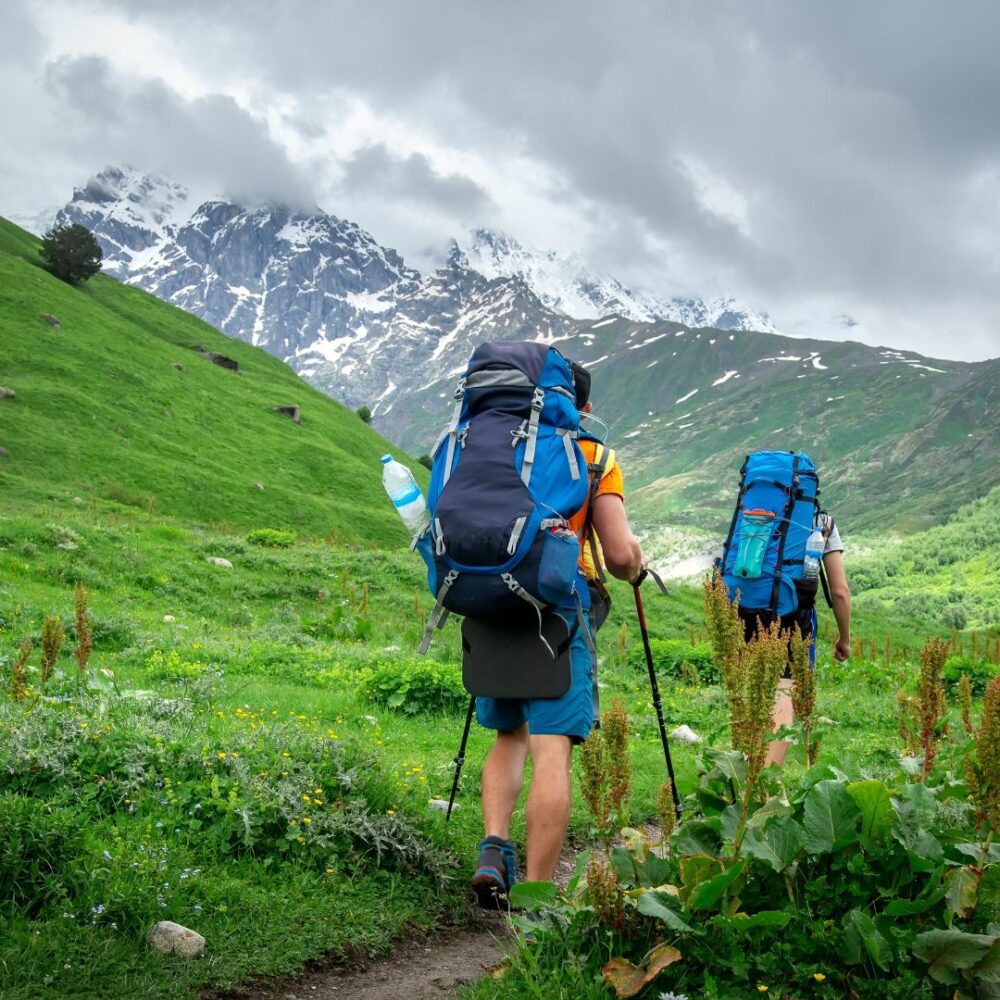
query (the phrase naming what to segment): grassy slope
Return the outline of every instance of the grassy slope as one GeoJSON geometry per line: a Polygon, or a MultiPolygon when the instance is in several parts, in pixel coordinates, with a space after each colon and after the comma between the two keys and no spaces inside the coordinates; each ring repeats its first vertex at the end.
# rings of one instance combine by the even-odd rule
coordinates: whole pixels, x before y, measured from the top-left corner
{"type": "Polygon", "coordinates": [[[0,219],[0,342],[3,346],[2,384],[16,390],[17,399],[0,401],[0,443],[10,454],[0,461],[0,483],[6,497],[36,498],[66,489],[85,498],[107,497],[181,517],[242,527],[288,527],[310,534],[381,543],[402,541],[403,531],[380,489],[378,456],[394,449],[343,406],[308,386],[281,362],[262,351],[225,337],[199,320],[148,295],[100,275],[77,289],[55,279],[38,265],[36,239],[0,219]],[[234,374],[201,358],[192,348],[200,346],[236,359],[241,370],[234,374]],[[275,412],[275,406],[300,405],[301,426],[275,412]],[[42,315],[57,316],[62,328],[51,328],[42,315]]]}

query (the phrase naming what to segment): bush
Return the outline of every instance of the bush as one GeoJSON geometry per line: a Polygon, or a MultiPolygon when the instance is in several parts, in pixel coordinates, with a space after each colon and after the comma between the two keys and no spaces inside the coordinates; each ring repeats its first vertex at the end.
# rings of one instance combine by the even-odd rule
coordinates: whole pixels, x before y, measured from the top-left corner
{"type": "Polygon", "coordinates": [[[29,916],[35,916],[49,900],[66,898],[67,891],[62,881],[81,851],[81,836],[72,811],[28,796],[3,792],[0,796],[0,864],[0,898],[11,903],[15,909],[29,916]]]}
{"type": "Polygon", "coordinates": [[[245,540],[251,544],[263,546],[282,548],[290,547],[296,540],[296,533],[286,530],[266,528],[259,528],[248,533],[245,540]]]}
{"type": "Polygon", "coordinates": [[[374,668],[361,676],[359,690],[362,696],[375,705],[400,710],[408,714],[424,712],[450,712],[460,710],[468,703],[469,696],[462,685],[460,671],[456,665],[429,660],[406,659],[376,664],[374,668]]]}
{"type": "Polygon", "coordinates": [[[88,279],[100,271],[103,255],[99,244],[91,232],[79,224],[72,224],[52,228],[43,236],[41,255],[49,271],[58,278],[70,284],[77,284],[88,279]]]}
{"type": "Polygon", "coordinates": [[[372,419],[372,413],[369,407],[365,405],[363,405],[356,409],[357,414],[364,423],[369,424],[372,419]]]}
{"type": "MultiPolygon", "coordinates": [[[[666,640],[651,638],[650,643],[654,664],[658,674],[667,674],[692,681],[697,674],[697,679],[705,683],[714,683],[720,680],[720,675],[714,661],[711,644],[707,643],[691,644],[682,640],[666,640]]],[[[628,661],[637,668],[646,669],[645,651],[640,644],[632,649],[628,661]]]]}
{"type": "Polygon", "coordinates": [[[951,656],[947,659],[942,670],[942,679],[950,686],[957,685],[963,673],[968,675],[972,685],[974,693],[980,695],[984,693],[987,685],[997,673],[997,666],[984,659],[977,658],[967,654],[951,656]]]}

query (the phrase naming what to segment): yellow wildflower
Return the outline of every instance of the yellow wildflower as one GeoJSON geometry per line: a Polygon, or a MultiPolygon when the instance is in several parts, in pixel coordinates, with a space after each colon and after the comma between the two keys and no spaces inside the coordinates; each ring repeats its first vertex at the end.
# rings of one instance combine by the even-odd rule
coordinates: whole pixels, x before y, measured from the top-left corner
{"type": "Polygon", "coordinates": [[[332,874],[334,873],[334,869],[330,868],[326,868],[326,874],[332,874]]]}
{"type": "Polygon", "coordinates": [[[304,817],[302,822],[305,824],[311,824],[312,821],[310,817],[304,817]]]}
{"type": "Polygon", "coordinates": [[[395,814],[395,811],[393,810],[387,810],[387,815],[389,815],[390,816],[395,814]]]}
{"type": "Polygon", "coordinates": [[[226,752],[218,752],[217,756],[220,760],[224,760],[228,756],[226,752]]]}
{"type": "Polygon", "coordinates": [[[822,972],[818,972],[813,974],[813,979],[818,983],[822,983],[826,978],[825,974],[821,973],[822,972]]]}
{"type": "Polygon", "coordinates": [[[768,992],[769,988],[767,985],[762,984],[758,984],[757,991],[762,994],[768,992]]]}

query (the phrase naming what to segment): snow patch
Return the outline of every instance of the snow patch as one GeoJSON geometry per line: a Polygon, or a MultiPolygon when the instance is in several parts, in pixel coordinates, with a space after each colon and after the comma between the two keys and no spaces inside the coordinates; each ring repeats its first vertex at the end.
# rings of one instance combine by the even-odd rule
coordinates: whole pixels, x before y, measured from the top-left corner
{"type": "Polygon", "coordinates": [[[719,378],[712,383],[712,386],[716,386],[724,384],[731,378],[738,375],[738,370],[727,370],[724,375],[719,378]]]}
{"type": "Polygon", "coordinates": [[[615,322],[617,317],[612,317],[592,325],[589,329],[597,329],[606,326],[615,322]]]}
{"type": "Polygon", "coordinates": [[[674,405],[680,404],[686,401],[696,394],[699,390],[697,388],[692,390],[688,393],[680,398],[676,400],[674,405]]]}

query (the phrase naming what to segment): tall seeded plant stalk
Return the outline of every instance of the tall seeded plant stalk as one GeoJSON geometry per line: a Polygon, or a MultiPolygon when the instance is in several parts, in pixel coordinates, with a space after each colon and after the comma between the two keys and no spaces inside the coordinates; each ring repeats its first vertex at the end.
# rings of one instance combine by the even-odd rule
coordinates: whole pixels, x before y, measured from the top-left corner
{"type": "Polygon", "coordinates": [[[971,681],[966,673],[963,672],[959,681],[959,697],[960,707],[963,724],[966,734],[973,735],[972,710],[973,689],[971,681]]]}
{"type": "Polygon", "coordinates": [[[816,698],[816,686],[815,673],[811,668],[809,657],[809,642],[803,638],[801,631],[797,625],[793,629],[790,644],[790,664],[793,683],[791,694],[794,715],[803,721],[805,735],[804,748],[806,765],[810,766],[814,763],[818,747],[811,742],[812,719],[816,698]]]}
{"type": "Polygon", "coordinates": [[[53,671],[61,649],[64,638],[64,631],[60,619],[55,616],[46,616],[43,621],[41,636],[42,653],[41,658],[40,688],[44,691],[53,671]]]}
{"type": "Polygon", "coordinates": [[[604,843],[606,850],[610,850],[613,834],[610,818],[611,806],[609,785],[606,776],[606,764],[604,740],[602,730],[594,729],[582,745],[580,752],[581,775],[580,780],[582,795],[594,822],[598,838],[604,843]]]}
{"type": "Polygon", "coordinates": [[[20,701],[26,696],[28,687],[27,678],[27,662],[34,646],[30,639],[26,638],[21,641],[18,653],[12,666],[11,685],[11,696],[16,701],[20,701]]]}
{"type": "Polygon", "coordinates": [[[771,724],[777,687],[787,659],[789,638],[787,631],[781,630],[780,622],[774,621],[768,629],[761,628],[746,647],[745,695],[746,713],[743,751],[748,760],[748,787],[753,787],[763,767],[772,733],[771,724]]]}
{"type": "Polygon", "coordinates": [[[745,665],[744,660],[745,646],[743,625],[738,613],[739,601],[730,601],[725,583],[719,574],[714,573],[710,579],[706,579],[703,584],[703,602],[706,618],[706,627],[717,667],[723,678],[730,713],[732,745],[734,749],[743,749],[746,714],[745,693],[745,665]]]}
{"type": "Polygon", "coordinates": [[[975,761],[966,755],[966,774],[969,791],[974,803],[976,820],[983,848],[983,862],[986,858],[995,831],[1000,828],[1000,675],[993,678],[987,687],[983,702],[983,711],[979,726],[974,735],[975,751],[975,761]]]}
{"type": "Polygon", "coordinates": [[[77,664],[77,679],[78,687],[85,685],[87,676],[87,667],[93,649],[92,632],[89,619],[88,600],[90,595],[82,582],[78,582],[74,591],[74,599],[76,634],[76,646],[75,653],[77,664]]]}
{"type": "Polygon", "coordinates": [[[941,678],[942,667],[949,654],[949,644],[939,639],[929,639],[920,653],[921,669],[917,698],[915,703],[921,746],[925,755],[920,780],[925,781],[932,768],[937,749],[936,744],[937,729],[947,710],[945,691],[941,678]]]}
{"type": "Polygon", "coordinates": [[[594,820],[598,836],[609,852],[616,831],[627,825],[627,802],[631,781],[631,761],[629,749],[629,730],[627,713],[622,699],[615,698],[610,709],[603,713],[601,730],[593,730],[581,748],[581,789],[583,797],[594,820]]]}

